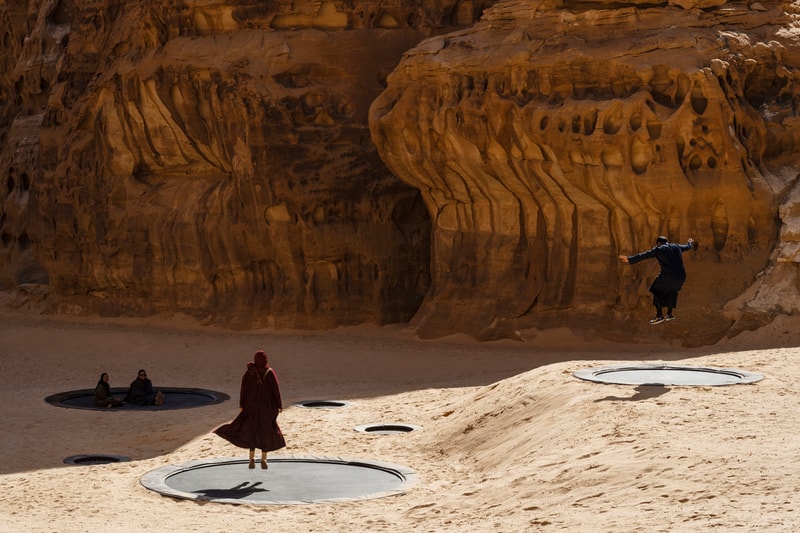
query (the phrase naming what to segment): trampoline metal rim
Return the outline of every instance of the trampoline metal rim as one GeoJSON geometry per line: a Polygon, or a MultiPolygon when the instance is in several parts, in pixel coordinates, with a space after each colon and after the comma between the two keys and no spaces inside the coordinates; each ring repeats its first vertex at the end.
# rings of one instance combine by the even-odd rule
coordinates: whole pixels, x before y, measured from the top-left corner
{"type": "MultiPolygon", "coordinates": [[[[100,410],[104,412],[118,412],[122,410],[118,409],[101,409],[92,407],[90,408],[80,406],[66,405],[62,402],[79,397],[94,395],[95,389],[80,389],[56,393],[45,397],[44,401],[49,404],[58,407],[73,409],[94,410],[100,410]]],[[[157,389],[167,394],[189,394],[206,397],[212,400],[202,406],[216,405],[230,399],[229,395],[225,393],[208,389],[201,388],[165,387],[157,387],[157,389]]],[[[129,389],[121,387],[111,387],[112,395],[125,395],[129,389]]],[[[195,406],[187,406],[182,408],[190,408],[195,406]]]]}
{"type": "Polygon", "coordinates": [[[305,505],[317,503],[332,503],[358,501],[405,494],[407,490],[418,482],[418,475],[411,469],[402,465],[380,461],[337,457],[309,456],[281,456],[270,456],[269,462],[318,462],[330,464],[348,465],[379,470],[393,475],[401,480],[401,486],[397,488],[364,495],[360,497],[329,498],[309,500],[275,501],[263,502],[249,502],[236,499],[219,499],[209,498],[175,489],[166,484],[166,480],[182,472],[220,465],[241,464],[247,463],[248,459],[232,458],[204,459],[192,460],[176,465],[166,465],[150,471],[142,475],[139,480],[141,486],[167,496],[183,499],[241,505],[305,505]]]}
{"type": "Polygon", "coordinates": [[[293,406],[306,409],[335,409],[352,406],[354,402],[341,400],[319,399],[312,400],[303,400],[292,403],[293,406]],[[315,404],[313,403],[324,404],[331,404],[329,405],[305,405],[308,404],[315,404]]]}
{"type": "Polygon", "coordinates": [[[699,386],[694,384],[658,382],[636,383],[624,381],[599,380],[594,378],[601,375],[629,371],[669,370],[712,373],[710,374],[721,374],[741,378],[736,381],[704,384],[700,386],[725,386],[739,384],[751,384],[761,380],[764,376],[757,373],[728,368],[683,366],[664,364],[643,364],[639,365],[605,366],[575,371],[573,375],[579,379],[608,384],[635,385],[674,386],[699,386]]]}
{"type": "MultiPolygon", "coordinates": [[[[297,463],[310,462],[362,467],[381,471],[393,475],[402,481],[406,481],[405,475],[397,470],[396,465],[390,468],[386,466],[381,465],[376,462],[366,462],[362,460],[345,460],[330,458],[316,458],[312,460],[308,458],[276,457],[271,457],[267,460],[272,463],[297,463]]],[[[223,465],[246,464],[249,460],[240,458],[238,459],[230,458],[209,463],[208,460],[200,460],[196,462],[191,461],[196,464],[185,464],[183,468],[179,468],[172,472],[165,475],[164,480],[168,479],[180,473],[223,465]]]]}

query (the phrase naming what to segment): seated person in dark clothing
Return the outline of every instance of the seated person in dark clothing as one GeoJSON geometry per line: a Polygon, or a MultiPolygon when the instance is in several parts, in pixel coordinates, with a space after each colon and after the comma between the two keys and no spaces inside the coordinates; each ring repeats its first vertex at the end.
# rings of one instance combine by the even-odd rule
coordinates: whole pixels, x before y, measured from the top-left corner
{"type": "Polygon", "coordinates": [[[125,401],[139,406],[150,405],[161,405],[164,400],[162,391],[155,391],[151,381],[147,377],[146,370],[140,369],[137,377],[130,385],[125,401]]]}
{"type": "Polygon", "coordinates": [[[113,397],[111,393],[109,382],[109,377],[108,373],[103,372],[96,386],[93,403],[98,407],[119,407],[123,405],[123,401],[121,398],[113,397]]]}

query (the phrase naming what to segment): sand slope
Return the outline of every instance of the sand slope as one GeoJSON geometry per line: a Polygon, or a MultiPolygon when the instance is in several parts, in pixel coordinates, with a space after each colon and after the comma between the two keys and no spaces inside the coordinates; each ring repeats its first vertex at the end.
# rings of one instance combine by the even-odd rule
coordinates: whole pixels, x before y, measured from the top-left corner
{"type": "Polygon", "coordinates": [[[467,340],[418,341],[403,327],[343,329],[325,333],[273,332],[227,332],[175,320],[74,320],[4,312],[0,329],[2,452],[0,456],[0,531],[243,531],[288,528],[299,531],[800,531],[800,415],[798,411],[798,324],[786,319],[713,348],[686,350],[671,345],[625,346],[576,339],[565,332],[531,332],[528,342],[475,343],[467,340]],[[196,459],[245,455],[210,432],[235,415],[239,378],[257,348],[265,348],[280,379],[286,408],[279,419],[289,446],[280,454],[366,458],[410,466],[421,481],[406,495],[348,503],[285,506],[205,504],[163,497],[140,486],[139,476],[157,467],[196,459]],[[141,366],[158,386],[209,388],[231,394],[232,401],[199,409],[153,412],[100,412],[58,408],[43,402],[52,393],[92,387],[102,371],[110,372],[112,386],[126,386],[141,366]],[[767,376],[757,384],[720,387],[639,387],[595,384],[573,378],[572,371],[619,361],[667,361],[680,364],[739,368],[767,376]],[[423,430],[401,435],[373,435],[355,432],[354,426],[374,422],[400,422],[423,426],[423,430]],[[131,457],[131,462],[79,467],[62,464],[66,456],[89,453],[111,453],[131,457]],[[335,399],[353,402],[349,407],[333,410],[302,409],[290,404],[307,399],[335,399]]]}

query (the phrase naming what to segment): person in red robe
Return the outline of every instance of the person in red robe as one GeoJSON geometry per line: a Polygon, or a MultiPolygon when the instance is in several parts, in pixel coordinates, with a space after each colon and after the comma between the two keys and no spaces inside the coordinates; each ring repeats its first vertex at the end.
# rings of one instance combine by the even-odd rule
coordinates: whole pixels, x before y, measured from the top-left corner
{"type": "Polygon", "coordinates": [[[256,447],[261,450],[261,469],[267,469],[267,452],[285,447],[285,440],[277,422],[277,417],[282,408],[282,403],[277,376],[272,368],[268,366],[268,356],[262,349],[255,353],[253,362],[247,364],[247,369],[242,378],[239,403],[240,413],[231,423],[220,426],[213,432],[238,447],[249,449],[249,468],[255,468],[254,456],[256,447]]]}

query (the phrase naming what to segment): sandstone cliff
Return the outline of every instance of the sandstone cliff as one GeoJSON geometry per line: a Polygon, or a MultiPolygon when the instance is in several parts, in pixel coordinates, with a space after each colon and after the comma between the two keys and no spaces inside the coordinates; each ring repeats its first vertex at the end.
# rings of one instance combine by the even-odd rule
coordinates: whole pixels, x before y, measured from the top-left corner
{"type": "Polygon", "coordinates": [[[0,192],[0,289],[46,290],[52,308],[65,312],[138,315],[175,311],[232,326],[327,327],[412,320],[423,337],[465,332],[478,338],[529,337],[539,328],[566,325],[614,338],[660,335],[645,327],[654,265],[624,266],[615,257],[649,248],[658,233],[679,241],[693,236],[701,246],[687,257],[689,277],[670,335],[696,345],[768,321],[774,313],[797,313],[797,165],[796,68],[798,64],[794,4],[703,1],[629,2],[448,1],[424,3],[265,2],[253,0],[150,0],[137,2],[38,0],[24,4],[0,1],[0,169],[6,181],[0,192]]]}
{"type": "Polygon", "coordinates": [[[374,6],[322,2],[174,1],[41,0],[24,3],[0,2],[3,41],[0,103],[2,107],[0,168],[7,179],[2,195],[2,287],[47,285],[50,299],[64,311],[118,315],[178,311],[225,324],[324,327],[365,322],[386,323],[409,320],[429,287],[429,218],[418,192],[389,173],[370,139],[366,112],[402,53],[443,25],[472,22],[473,12],[444,5],[407,7],[398,2],[374,6]]]}
{"type": "Polygon", "coordinates": [[[616,257],[648,249],[660,233],[679,243],[692,236],[701,246],[686,257],[689,279],[679,300],[679,322],[670,323],[670,332],[690,343],[709,342],[724,334],[768,320],[773,312],[797,312],[797,208],[788,206],[775,215],[786,192],[795,187],[798,161],[797,52],[794,6],[777,3],[752,5],[735,2],[704,10],[665,5],[640,6],[586,2],[509,1],[495,4],[474,27],[425,40],[406,54],[370,111],[373,136],[383,158],[398,177],[419,189],[432,217],[432,289],[414,320],[422,336],[461,331],[466,322],[477,337],[525,335],[526,328],[578,323],[614,338],[658,335],[645,322],[652,309],[648,288],[658,265],[624,266],[616,257]],[[758,283],[758,297],[731,304],[767,267],[773,280],[758,283]]]}

